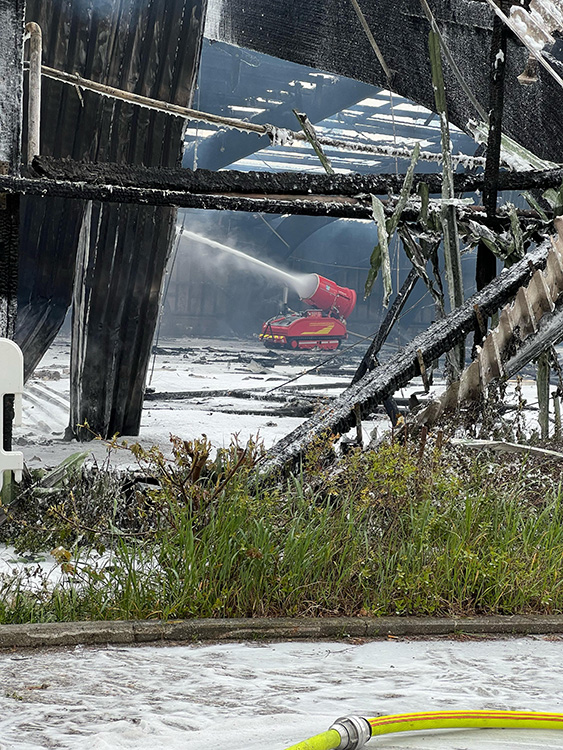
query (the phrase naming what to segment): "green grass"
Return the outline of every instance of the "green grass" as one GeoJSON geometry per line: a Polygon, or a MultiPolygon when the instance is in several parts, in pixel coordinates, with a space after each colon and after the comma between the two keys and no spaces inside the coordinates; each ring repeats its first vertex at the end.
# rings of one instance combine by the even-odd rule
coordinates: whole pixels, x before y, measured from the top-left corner
{"type": "MultiPolygon", "coordinates": [[[[36,529],[35,548],[56,542],[58,533],[73,555],[70,561],[60,558],[66,572],[57,588],[45,586],[31,594],[26,580],[11,575],[0,580],[0,623],[87,619],[363,615],[465,615],[563,612],[563,509],[557,465],[518,459],[470,458],[461,453],[396,444],[381,446],[376,453],[355,453],[337,462],[327,460],[327,445],[319,446],[308,456],[302,472],[271,485],[257,483],[255,447],[246,453],[235,447],[212,462],[205,447],[177,443],[175,460],[167,463],[159,452],[138,454],[144,469],[160,482],[152,491],[137,497],[135,507],[144,520],[132,532],[115,525],[118,503],[114,500],[114,522],[102,513],[104,527],[94,528],[90,517],[82,522],[76,500],[81,476],[70,477],[53,501],[57,514],[46,512],[36,529]],[[101,546],[111,551],[111,564],[97,569],[84,557],[90,545],[101,546]],[[86,547],[84,528],[91,530],[86,547]]],[[[27,543],[31,542],[29,518],[21,527],[27,543]]],[[[18,529],[16,508],[11,528],[18,529]]],[[[29,495],[22,507],[30,507],[29,495]]]]}

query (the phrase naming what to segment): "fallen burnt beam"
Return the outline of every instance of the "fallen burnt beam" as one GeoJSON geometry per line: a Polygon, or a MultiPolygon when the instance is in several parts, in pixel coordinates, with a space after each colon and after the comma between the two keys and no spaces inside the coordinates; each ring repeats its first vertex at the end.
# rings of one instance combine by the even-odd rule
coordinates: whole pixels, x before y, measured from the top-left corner
{"type": "Polygon", "coordinates": [[[343,434],[356,424],[355,410],[359,409],[362,417],[366,417],[382,402],[420,373],[420,356],[425,363],[434,360],[449,350],[478,325],[476,307],[483,316],[490,316],[503,305],[528,281],[535,270],[544,266],[552,241],[546,241],[450,314],[445,319],[437,321],[424,332],[416,337],[391,360],[369,372],[359,381],[350,387],[329,406],[323,408],[311,418],[281,440],[269,451],[263,466],[264,472],[278,469],[299,459],[315,439],[325,434],[343,434]]]}
{"type": "Polygon", "coordinates": [[[413,267],[407,277],[397,294],[382,323],[374,338],[356,371],[351,382],[352,385],[359,381],[368,371],[373,370],[377,363],[377,355],[391,331],[419,278],[417,270],[413,267]]]}
{"type": "MultiPolygon", "coordinates": [[[[400,192],[404,181],[404,175],[388,174],[334,174],[330,175],[292,172],[242,172],[234,170],[214,171],[202,169],[195,170],[103,163],[88,163],[42,156],[33,159],[33,171],[40,176],[54,180],[126,187],[179,191],[199,194],[212,193],[218,194],[247,193],[314,196],[326,195],[354,197],[363,193],[381,195],[400,192]]],[[[503,172],[498,173],[498,190],[524,190],[538,188],[559,187],[563,181],[563,167],[541,171],[503,172]]],[[[482,191],[485,184],[484,175],[454,174],[454,188],[457,193],[482,191]]],[[[431,174],[415,174],[413,184],[416,193],[416,185],[422,182],[427,184],[431,193],[442,194],[442,174],[431,174]]]]}
{"type": "MultiPolygon", "coordinates": [[[[232,390],[226,389],[221,390],[175,391],[145,392],[144,401],[164,401],[187,400],[222,398],[227,398],[262,401],[273,401],[286,404],[297,398],[313,402],[326,397],[316,394],[307,397],[300,392],[307,389],[303,387],[300,389],[295,389],[297,395],[287,392],[272,393],[271,391],[259,389],[255,391],[241,390],[236,389],[232,390]]],[[[336,384],[332,387],[338,387],[342,388],[342,384],[336,384]]],[[[331,385],[323,384],[322,389],[329,387],[331,385]]],[[[321,387],[317,385],[317,389],[321,387]]]]}
{"type": "MultiPolygon", "coordinates": [[[[563,220],[557,219],[555,223],[559,235],[550,249],[544,270],[537,270],[526,285],[521,287],[512,301],[503,307],[498,316],[498,324],[483,340],[472,363],[463,371],[459,380],[450,384],[446,390],[426,408],[416,413],[416,423],[429,426],[434,425],[446,411],[452,412],[465,403],[479,400],[493,381],[504,381],[514,375],[533,359],[548,353],[548,349],[559,341],[562,335],[563,315],[562,297],[563,289],[563,220]]],[[[539,409],[548,417],[548,408],[542,408],[540,387],[538,386],[539,409]]],[[[546,397],[543,404],[549,400],[549,379],[546,372],[546,397]]],[[[548,429],[545,418],[542,431],[547,437],[548,429]]],[[[540,373],[535,380],[540,381],[540,373]]]]}
{"type": "MultiPolygon", "coordinates": [[[[92,183],[64,181],[41,178],[22,178],[0,175],[0,192],[49,197],[97,201],[102,202],[190,208],[321,216],[340,218],[372,219],[372,211],[370,207],[353,198],[341,198],[310,199],[307,195],[301,199],[282,196],[272,196],[268,198],[261,196],[209,195],[162,189],[127,187],[116,185],[100,185],[92,183]]],[[[412,211],[412,218],[416,218],[418,212],[412,211]]]]}

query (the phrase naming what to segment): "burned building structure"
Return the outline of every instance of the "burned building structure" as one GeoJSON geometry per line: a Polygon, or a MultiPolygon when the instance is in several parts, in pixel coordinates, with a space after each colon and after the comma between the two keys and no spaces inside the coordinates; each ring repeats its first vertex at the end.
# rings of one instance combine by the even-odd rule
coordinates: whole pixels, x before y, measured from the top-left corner
{"type": "MultiPolygon", "coordinates": [[[[395,144],[405,147],[420,142],[426,151],[440,152],[440,130],[438,118],[424,108],[377,87],[223,43],[204,39],[195,103],[200,110],[218,115],[243,117],[253,123],[275,123],[290,130],[299,127],[293,109],[307,114],[319,132],[379,145],[392,151],[395,144]]],[[[361,299],[372,248],[378,239],[374,220],[349,220],[326,216],[270,215],[259,213],[187,209],[179,211],[178,223],[195,231],[296,272],[317,272],[334,278],[339,284],[356,289],[361,299]]],[[[217,256],[217,251],[181,242],[172,264],[164,305],[161,331],[164,335],[249,336],[260,330],[260,322],[278,313],[283,291],[281,287],[249,272],[249,267],[229,265],[227,256],[217,256]],[[218,274],[217,259],[226,272],[218,274]]],[[[187,131],[183,166],[188,169],[322,172],[322,166],[309,144],[270,145],[270,139],[202,122],[192,122],[187,131]]],[[[406,168],[409,158],[326,147],[326,153],[334,169],[341,173],[387,173],[406,168]]],[[[357,305],[349,323],[354,332],[369,336],[383,315],[379,285],[371,296],[357,305]]],[[[427,324],[432,318],[431,306],[421,305],[402,318],[402,331],[427,324]]],[[[451,129],[455,153],[471,153],[476,145],[471,137],[457,129],[451,129]]],[[[420,161],[416,171],[422,174],[440,170],[438,162],[420,161]]],[[[410,261],[398,253],[400,281],[409,273],[410,261]]],[[[466,264],[466,289],[472,286],[470,264],[466,264]]]]}
{"type": "MultiPolygon", "coordinates": [[[[361,13],[353,0],[313,0],[305,6],[289,0],[254,0],[250,7],[242,0],[79,0],[71,3],[60,0],[0,0],[1,15],[20,36],[3,50],[5,69],[17,83],[21,76],[15,63],[23,45],[23,20],[37,22],[44,32],[43,66],[184,108],[192,104],[203,41],[204,20],[208,40],[255,51],[347,78],[341,82],[342,101],[358,102],[366,92],[365,85],[386,87],[432,110],[436,107],[427,45],[430,23],[420,0],[364,2],[361,13]]],[[[0,291],[6,307],[4,331],[21,344],[29,374],[55,336],[72,301],[73,307],[71,430],[80,435],[83,422],[100,435],[138,433],[146,372],[156,320],[163,276],[172,245],[177,206],[190,204],[171,195],[118,202],[119,173],[113,191],[75,190],[71,201],[61,188],[3,185],[8,204],[21,192],[20,204],[3,213],[2,260],[12,259],[0,291]],[[14,231],[19,220],[18,313],[14,318],[14,231]]],[[[475,99],[483,110],[490,110],[494,63],[508,81],[501,110],[504,132],[541,158],[560,163],[563,144],[558,117],[563,101],[563,88],[541,65],[533,72],[534,84],[525,86],[514,83],[528,66],[530,52],[513,33],[503,33],[500,43],[493,0],[442,0],[432,3],[432,13],[463,80],[447,64],[444,69],[449,119],[465,132],[475,115],[475,99]]],[[[83,162],[175,168],[182,162],[185,119],[97,93],[44,75],[41,120],[41,155],[83,162]]],[[[215,170],[231,164],[245,134],[233,133],[214,135],[199,147],[198,164],[215,170]],[[228,151],[221,139],[231,139],[228,151]],[[227,165],[221,158],[230,153],[227,165]]],[[[22,152],[6,144],[0,156],[12,165],[8,171],[17,179],[22,152]]],[[[541,54],[554,71],[562,72],[553,45],[546,44],[541,54]]],[[[318,121],[331,112],[320,91],[311,116],[318,121]]],[[[17,118],[2,120],[3,137],[19,138],[17,118]]],[[[223,209],[232,205],[218,199],[190,203],[198,207],[223,209]]],[[[369,219],[369,211],[340,210],[340,215],[369,219]]],[[[286,128],[288,112],[278,111],[273,126],[286,128]]],[[[22,102],[13,93],[9,97],[16,109],[22,102]]],[[[229,195],[227,184],[213,194],[229,195]]],[[[261,205],[245,203],[247,212],[261,205]]]]}

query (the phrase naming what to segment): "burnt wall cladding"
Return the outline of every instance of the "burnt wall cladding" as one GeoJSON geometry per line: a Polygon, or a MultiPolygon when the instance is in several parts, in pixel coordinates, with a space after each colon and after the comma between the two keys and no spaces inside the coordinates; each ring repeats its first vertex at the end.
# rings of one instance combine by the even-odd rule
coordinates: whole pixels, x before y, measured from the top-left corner
{"type": "MultiPolygon", "coordinates": [[[[142,4],[134,0],[81,0],[71,3],[60,0],[27,0],[26,19],[38,22],[43,32],[43,64],[157,98],[161,97],[184,105],[188,104],[193,91],[200,47],[198,15],[191,12],[202,0],[155,0],[142,4]]],[[[41,150],[45,154],[59,157],[170,166],[180,164],[182,125],[180,120],[86,92],[79,93],[75,87],[43,78],[41,150]]],[[[58,331],[71,300],[77,242],[84,209],[84,202],[24,197],[22,203],[19,301],[20,311],[16,336],[25,353],[27,375],[31,372],[58,331]]],[[[156,252],[165,257],[169,242],[167,221],[163,234],[155,236],[153,223],[146,225],[156,252]]],[[[130,206],[132,216],[146,209],[130,206]]],[[[108,216],[116,207],[106,206],[103,212],[108,216]]],[[[145,237],[138,237],[138,245],[145,244],[145,237]]],[[[172,217],[173,209],[160,209],[172,217]]]]}
{"type": "MultiPolygon", "coordinates": [[[[23,0],[0,0],[0,47],[2,54],[0,77],[0,159],[1,171],[19,175],[20,158],[21,112],[23,89],[23,80],[21,66],[23,47],[23,22],[24,4],[23,0]]],[[[17,284],[19,213],[20,198],[16,195],[1,195],[0,200],[0,337],[13,337],[15,324],[17,284]]],[[[6,419],[4,426],[11,434],[11,427],[6,419]]],[[[9,450],[9,440],[3,447],[9,450]]]]}
{"type": "Polygon", "coordinates": [[[23,18],[25,3],[21,0],[0,0],[0,47],[3,53],[2,62],[2,74],[0,78],[0,98],[2,109],[2,115],[0,119],[0,161],[11,163],[12,169],[19,167],[20,153],[21,121],[20,113],[23,91],[23,84],[21,68],[21,58],[23,47],[23,18]]]}
{"type": "MultiPolygon", "coordinates": [[[[134,0],[112,0],[108,2],[86,0],[66,4],[60,0],[27,0],[27,18],[38,22],[43,29],[44,41],[43,61],[46,65],[140,94],[186,106],[191,100],[199,52],[196,36],[199,29],[191,11],[194,4],[191,0],[153,0],[144,4],[134,0]]],[[[87,92],[80,96],[74,87],[44,78],[43,120],[42,143],[43,151],[54,156],[71,156],[77,159],[174,166],[179,163],[183,122],[179,119],[87,92]]]]}
{"type": "MultiPolygon", "coordinates": [[[[92,308],[111,320],[114,328],[128,331],[128,347],[117,336],[102,337],[96,320],[81,318],[81,309],[76,309],[75,330],[83,345],[73,397],[94,414],[101,414],[100,432],[108,420],[117,419],[116,430],[138,424],[144,377],[157,310],[161,278],[169,251],[175,208],[104,205],[96,215],[99,222],[86,275],[81,268],[78,282],[91,284],[92,308]],[[107,278],[120,288],[110,299],[107,294],[107,278]],[[111,371],[100,366],[100,361],[113,363],[111,371]],[[133,265],[125,274],[123,264],[133,265]],[[98,402],[102,393],[105,404],[98,402]]],[[[190,106],[198,67],[206,0],[74,0],[27,0],[27,19],[37,21],[43,29],[44,49],[43,64],[150,97],[190,106]]],[[[183,120],[110,99],[44,78],[42,108],[42,154],[88,161],[106,161],[172,167],[181,165],[183,120]]],[[[72,297],[77,245],[84,212],[83,201],[24,197],[21,244],[18,337],[26,358],[26,372],[32,371],[61,325],[72,297]]]]}

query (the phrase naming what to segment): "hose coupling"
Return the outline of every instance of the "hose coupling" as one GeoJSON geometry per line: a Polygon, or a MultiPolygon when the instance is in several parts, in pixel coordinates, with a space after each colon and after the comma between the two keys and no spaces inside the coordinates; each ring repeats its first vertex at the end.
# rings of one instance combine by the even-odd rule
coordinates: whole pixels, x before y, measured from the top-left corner
{"type": "Polygon", "coordinates": [[[341,740],[336,750],[358,750],[364,747],[371,737],[371,727],[367,719],[358,716],[340,717],[330,728],[335,730],[339,733],[341,740]]]}

